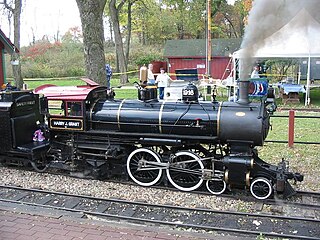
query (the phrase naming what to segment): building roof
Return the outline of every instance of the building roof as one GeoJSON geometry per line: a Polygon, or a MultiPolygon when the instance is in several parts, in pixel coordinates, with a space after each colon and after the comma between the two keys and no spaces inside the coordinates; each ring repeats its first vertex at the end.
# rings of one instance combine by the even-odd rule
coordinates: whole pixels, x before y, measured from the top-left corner
{"type": "MultiPolygon", "coordinates": [[[[206,39],[188,39],[186,40],[168,40],[165,45],[164,56],[168,58],[173,57],[206,57],[206,39]]],[[[228,56],[240,48],[241,43],[242,39],[240,38],[234,38],[230,39],[212,39],[212,56],[228,56]]]]}
{"type": "Polygon", "coordinates": [[[15,46],[10,40],[10,39],[6,37],[6,36],[0,28],[0,41],[2,42],[7,53],[11,53],[15,51],[15,52],[19,52],[19,51],[15,46]]]}

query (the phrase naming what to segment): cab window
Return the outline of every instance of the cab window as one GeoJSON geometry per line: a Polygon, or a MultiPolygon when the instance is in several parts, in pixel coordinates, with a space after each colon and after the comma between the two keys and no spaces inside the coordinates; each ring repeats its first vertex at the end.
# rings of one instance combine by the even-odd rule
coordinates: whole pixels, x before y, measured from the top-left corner
{"type": "Polygon", "coordinates": [[[63,116],[65,115],[64,110],[64,105],[63,101],[59,100],[48,100],[48,104],[49,114],[52,115],[56,115],[63,116]]]}
{"type": "Polygon", "coordinates": [[[79,102],[74,101],[70,102],[67,102],[67,116],[82,116],[82,102],[79,102]]]}

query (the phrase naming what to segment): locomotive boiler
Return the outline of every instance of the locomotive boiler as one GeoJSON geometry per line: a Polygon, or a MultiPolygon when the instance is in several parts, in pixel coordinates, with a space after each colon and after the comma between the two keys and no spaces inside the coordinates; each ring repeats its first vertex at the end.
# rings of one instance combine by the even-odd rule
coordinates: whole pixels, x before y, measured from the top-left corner
{"type": "Polygon", "coordinates": [[[34,159],[32,165],[37,171],[43,171],[49,167],[64,169],[76,176],[98,178],[119,175],[129,176],[136,183],[143,186],[150,186],[161,183],[175,187],[183,191],[191,191],[205,186],[212,194],[221,194],[227,189],[239,188],[248,189],[256,199],[266,199],[274,193],[279,193],[286,197],[293,195],[294,191],[288,180],[303,181],[303,176],[297,173],[290,172],[287,163],[283,161],[277,165],[270,165],[258,157],[256,146],[262,146],[270,127],[270,102],[265,99],[255,102],[250,102],[245,91],[240,92],[240,99],[236,102],[199,101],[197,87],[191,83],[183,89],[182,99],[175,101],[158,101],[152,88],[145,88],[138,86],[139,96],[138,100],[113,100],[113,92],[87,79],[87,86],[69,87],[59,87],[50,85],[38,87],[34,92],[45,95],[49,110],[47,116],[49,132],[49,149],[46,149],[46,163],[42,159],[34,159]]]}
{"type": "Polygon", "coordinates": [[[225,144],[232,141],[246,143],[253,146],[261,146],[267,135],[270,126],[268,114],[263,104],[257,103],[249,103],[245,105],[240,105],[234,102],[207,102],[189,101],[163,102],[154,101],[146,102],[126,99],[119,101],[100,101],[95,104],[91,110],[89,120],[92,125],[92,129],[118,132],[135,133],[142,136],[151,136],[155,139],[149,139],[156,144],[175,140],[191,142],[200,141],[210,144],[225,144]]]}

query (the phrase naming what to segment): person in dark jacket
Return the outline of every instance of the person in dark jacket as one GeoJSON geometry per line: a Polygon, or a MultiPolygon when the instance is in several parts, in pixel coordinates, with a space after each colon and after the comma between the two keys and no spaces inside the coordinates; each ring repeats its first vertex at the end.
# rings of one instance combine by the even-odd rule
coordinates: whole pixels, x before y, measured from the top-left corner
{"type": "Polygon", "coordinates": [[[110,89],[110,82],[112,75],[112,70],[110,65],[108,64],[105,65],[106,69],[106,76],[107,84],[107,88],[110,89]]]}

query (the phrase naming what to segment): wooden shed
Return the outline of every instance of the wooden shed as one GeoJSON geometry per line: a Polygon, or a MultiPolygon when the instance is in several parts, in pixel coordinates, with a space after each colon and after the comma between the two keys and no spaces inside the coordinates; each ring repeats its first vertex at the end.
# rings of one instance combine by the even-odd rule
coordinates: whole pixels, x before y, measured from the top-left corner
{"type": "Polygon", "coordinates": [[[0,60],[0,87],[5,83],[7,82],[6,79],[5,59],[5,54],[12,54],[14,51],[19,52],[18,50],[10,40],[10,39],[6,37],[6,36],[2,31],[0,28],[0,49],[1,53],[0,60]]]}
{"type": "MultiPolygon", "coordinates": [[[[199,75],[199,79],[203,77],[201,76],[206,73],[206,39],[189,39],[187,40],[168,40],[165,45],[164,57],[168,59],[168,71],[170,74],[175,73],[175,70],[180,69],[197,69],[199,75]]],[[[236,51],[240,49],[242,39],[238,38],[232,39],[211,39],[212,47],[210,72],[210,76],[215,79],[223,79],[227,78],[232,68],[231,54],[236,51]]],[[[176,79],[174,75],[171,75],[172,79],[176,79]]]]}

